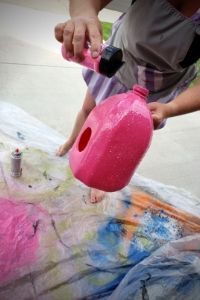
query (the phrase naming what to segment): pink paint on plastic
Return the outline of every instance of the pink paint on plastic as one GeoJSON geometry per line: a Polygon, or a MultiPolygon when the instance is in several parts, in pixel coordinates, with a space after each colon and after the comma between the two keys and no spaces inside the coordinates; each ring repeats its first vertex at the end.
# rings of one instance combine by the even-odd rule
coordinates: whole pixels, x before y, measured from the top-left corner
{"type": "Polygon", "coordinates": [[[95,108],[91,113],[85,123],[77,139],[70,152],[69,162],[73,173],[75,177],[87,185],[91,187],[110,192],[120,190],[128,184],[136,168],[142,159],[150,144],[152,136],[153,127],[151,114],[146,103],[146,98],[149,91],[135,84],[132,91],[123,94],[111,96],[95,108]]]}
{"type": "MultiPolygon", "coordinates": [[[[122,60],[123,56],[122,50],[116,47],[109,45],[102,45],[101,53],[100,54],[97,58],[92,58],[90,48],[87,48],[83,50],[83,55],[84,59],[83,60],[79,62],[79,64],[95,71],[103,75],[108,77],[112,77],[119,69],[124,63],[122,60]]],[[[69,60],[67,61],[77,62],[74,57],[74,56],[69,55],[66,51],[64,44],[63,44],[61,48],[61,52],[64,59],[69,60]]]]}
{"type": "Polygon", "coordinates": [[[41,213],[40,209],[30,204],[20,203],[15,203],[11,201],[4,199],[0,198],[0,282],[4,282],[14,277],[21,267],[28,266],[36,261],[36,255],[39,244],[38,230],[39,222],[38,218],[41,213]]]}
{"type": "MultiPolygon", "coordinates": [[[[88,49],[84,49],[83,52],[84,60],[78,63],[81,65],[93,70],[97,72],[99,71],[99,64],[101,57],[99,56],[96,58],[92,58],[91,55],[89,47],[88,49]]],[[[74,57],[68,55],[66,52],[64,45],[62,45],[61,51],[64,58],[69,61],[75,62],[74,57]]]]}

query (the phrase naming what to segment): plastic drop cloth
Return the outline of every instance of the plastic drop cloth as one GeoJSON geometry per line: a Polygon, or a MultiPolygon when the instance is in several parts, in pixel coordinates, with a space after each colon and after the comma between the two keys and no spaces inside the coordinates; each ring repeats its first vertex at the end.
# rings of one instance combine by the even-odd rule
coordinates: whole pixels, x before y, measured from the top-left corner
{"type": "Polygon", "coordinates": [[[55,150],[65,140],[62,136],[15,106],[8,103],[0,102],[0,300],[29,299],[49,300],[88,299],[144,299],[199,299],[200,287],[200,201],[187,192],[135,175],[129,186],[121,191],[109,194],[103,202],[97,205],[93,205],[88,202],[88,189],[82,184],[74,179],[70,171],[66,157],[60,158],[55,156],[55,150]],[[11,178],[10,173],[10,152],[18,146],[23,151],[23,171],[21,178],[11,178]]]}

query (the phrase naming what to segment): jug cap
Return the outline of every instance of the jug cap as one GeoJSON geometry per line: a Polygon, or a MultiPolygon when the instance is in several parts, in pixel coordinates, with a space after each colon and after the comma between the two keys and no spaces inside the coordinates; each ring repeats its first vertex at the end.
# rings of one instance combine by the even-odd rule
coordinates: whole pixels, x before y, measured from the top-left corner
{"type": "Polygon", "coordinates": [[[135,84],[133,87],[133,92],[137,94],[143,98],[145,99],[147,98],[149,94],[149,90],[141,86],[142,85],[135,84]]]}
{"type": "Polygon", "coordinates": [[[99,73],[103,75],[108,77],[112,77],[119,69],[124,63],[122,60],[123,56],[122,50],[118,48],[111,45],[109,45],[102,50],[101,57],[99,64],[99,73]]]}

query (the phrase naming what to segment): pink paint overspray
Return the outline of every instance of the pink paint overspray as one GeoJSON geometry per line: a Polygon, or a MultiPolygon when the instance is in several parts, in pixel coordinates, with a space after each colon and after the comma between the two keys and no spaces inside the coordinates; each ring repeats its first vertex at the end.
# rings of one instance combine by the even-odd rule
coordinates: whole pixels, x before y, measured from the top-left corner
{"type": "Polygon", "coordinates": [[[16,150],[11,153],[11,176],[14,177],[20,177],[22,174],[22,166],[21,168],[22,162],[22,152],[17,148],[16,150]]]}
{"type": "Polygon", "coordinates": [[[39,221],[45,219],[46,213],[39,206],[22,202],[17,202],[6,199],[0,198],[0,237],[1,242],[0,251],[0,283],[6,282],[10,280],[20,273],[23,268],[27,268],[33,264],[37,262],[37,252],[39,248],[39,243],[40,233],[39,229],[40,223],[45,221],[39,221]]]}
{"type": "MultiPolygon", "coordinates": [[[[96,58],[92,58],[90,50],[90,48],[84,49],[83,52],[84,59],[80,62],[78,63],[101,74],[108,77],[112,77],[119,69],[124,63],[122,60],[123,56],[122,50],[116,47],[112,46],[108,46],[102,45],[102,47],[101,54],[96,58]]],[[[68,55],[66,52],[64,45],[62,45],[61,51],[64,58],[69,61],[76,62],[74,58],[74,57],[68,55]]]]}
{"type": "Polygon", "coordinates": [[[150,144],[152,136],[153,128],[152,118],[146,102],[149,91],[136,84],[131,92],[122,94],[111,96],[93,110],[86,121],[70,152],[69,161],[72,171],[75,177],[87,185],[91,187],[110,192],[120,190],[128,184],[136,168],[142,159],[150,144]]]}

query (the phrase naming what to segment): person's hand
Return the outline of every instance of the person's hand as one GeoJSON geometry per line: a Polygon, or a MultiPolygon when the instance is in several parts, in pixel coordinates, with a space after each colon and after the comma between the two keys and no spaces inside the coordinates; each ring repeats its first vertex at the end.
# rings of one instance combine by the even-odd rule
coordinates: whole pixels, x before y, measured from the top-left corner
{"type": "Polygon", "coordinates": [[[169,105],[170,104],[164,104],[157,102],[151,102],[153,103],[149,103],[148,106],[150,110],[152,117],[153,121],[154,129],[157,129],[162,123],[169,115],[169,110],[170,112],[169,105]]]}
{"type": "Polygon", "coordinates": [[[102,29],[101,24],[98,17],[73,17],[73,18],[64,23],[59,23],[55,28],[55,36],[57,40],[65,45],[66,53],[70,56],[74,56],[75,60],[80,61],[83,59],[82,53],[85,46],[88,41],[91,46],[91,53],[92,57],[96,58],[99,54],[101,49],[102,35],[102,29]]]}

